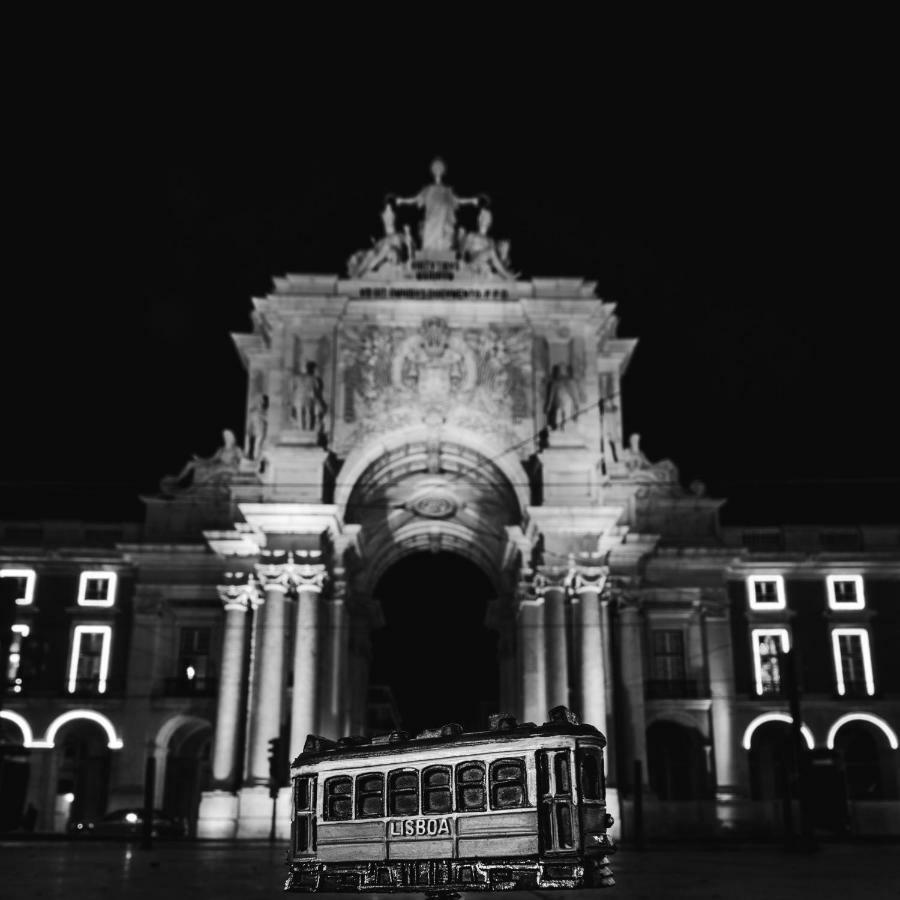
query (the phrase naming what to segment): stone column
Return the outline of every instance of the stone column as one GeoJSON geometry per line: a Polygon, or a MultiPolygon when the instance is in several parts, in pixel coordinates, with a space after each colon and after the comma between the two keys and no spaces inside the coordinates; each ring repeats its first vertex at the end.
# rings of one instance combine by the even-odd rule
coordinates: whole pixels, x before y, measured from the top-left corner
{"type": "Polygon", "coordinates": [[[610,598],[608,589],[601,594],[599,599],[600,605],[601,629],[603,653],[603,666],[605,681],[606,709],[607,714],[605,734],[609,750],[606,756],[607,778],[608,785],[618,785],[617,772],[615,694],[611,623],[610,618],[610,598]]]}
{"type": "Polygon", "coordinates": [[[580,680],[581,706],[580,713],[582,721],[593,725],[607,735],[607,709],[604,636],[601,622],[600,599],[608,574],[608,568],[577,566],[570,574],[569,587],[577,599],[580,615],[580,653],[581,661],[580,680]]]}
{"type": "Polygon", "coordinates": [[[623,761],[628,772],[634,760],[641,760],[644,782],[647,778],[646,726],[644,686],[643,646],[642,634],[643,626],[639,599],[623,595],[618,598],[619,609],[621,658],[620,663],[623,697],[626,708],[626,719],[630,727],[627,737],[628,759],[623,761]]]}
{"type": "Polygon", "coordinates": [[[292,759],[302,751],[307,735],[316,733],[317,719],[318,656],[320,651],[319,630],[319,614],[320,596],[327,576],[324,564],[304,564],[294,567],[293,577],[298,596],[293,669],[293,697],[291,715],[289,753],[292,759]]]}
{"type": "Polygon", "coordinates": [[[521,665],[521,698],[522,714],[525,721],[530,721],[540,724],[546,721],[548,708],[547,699],[545,634],[544,621],[544,598],[532,594],[531,589],[527,587],[520,592],[518,603],[518,629],[521,665]]]}
{"type": "Polygon", "coordinates": [[[710,686],[712,736],[716,784],[716,796],[718,801],[727,802],[741,795],[740,784],[738,738],[735,731],[735,692],[729,612],[724,602],[720,605],[707,607],[703,612],[702,624],[705,632],[710,686]]]}
{"type": "Polygon", "coordinates": [[[543,597],[545,604],[546,658],[547,682],[546,700],[549,708],[561,705],[569,707],[568,650],[566,588],[565,584],[567,573],[565,569],[554,567],[540,567],[535,578],[535,589],[537,594],[543,597]]]}
{"type": "Polygon", "coordinates": [[[265,596],[255,641],[253,685],[250,719],[246,784],[251,785],[269,785],[269,764],[268,760],[269,740],[280,735],[284,687],[284,642],[286,594],[288,589],[289,567],[285,565],[260,564],[256,568],[257,578],[265,596]]]}
{"type": "Polygon", "coordinates": [[[245,586],[224,585],[218,587],[219,596],[224,605],[225,617],[212,765],[214,788],[224,790],[235,790],[239,779],[238,767],[242,711],[241,702],[246,676],[246,664],[245,655],[247,620],[251,599],[255,594],[254,588],[245,586]]]}
{"type": "Polygon", "coordinates": [[[343,699],[347,661],[346,645],[347,641],[346,616],[346,606],[342,581],[333,584],[332,598],[324,605],[327,609],[327,628],[322,630],[322,634],[319,675],[322,680],[318,693],[321,705],[318,727],[319,733],[327,738],[336,739],[344,735],[343,710],[343,699]]]}

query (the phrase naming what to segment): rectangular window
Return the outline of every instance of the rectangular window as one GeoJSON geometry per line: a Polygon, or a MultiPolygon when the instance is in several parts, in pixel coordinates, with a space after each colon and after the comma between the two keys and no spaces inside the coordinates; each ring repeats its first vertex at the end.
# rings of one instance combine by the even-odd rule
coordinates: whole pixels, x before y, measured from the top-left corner
{"type": "MultiPolygon", "coordinates": [[[[13,599],[16,605],[24,606],[32,604],[36,579],[36,572],[32,569],[7,568],[9,569],[0,569],[0,579],[9,579],[12,588],[13,599]]],[[[5,602],[7,598],[4,591],[0,598],[0,603],[5,602]]]]}
{"type": "Polygon", "coordinates": [[[579,751],[580,774],[582,799],[587,802],[604,800],[603,773],[602,758],[600,750],[592,747],[582,747],[579,751]]]}
{"type": "Polygon", "coordinates": [[[356,818],[379,818],[384,816],[384,776],[382,772],[357,776],[356,785],[356,818]]]}
{"type": "Polygon", "coordinates": [[[784,583],[783,577],[779,575],[769,576],[748,576],[747,581],[749,609],[762,611],[769,610],[783,610],[786,606],[784,583]]]}
{"type": "Polygon", "coordinates": [[[858,696],[862,694],[872,696],[875,692],[873,671],[868,631],[863,628],[834,628],[832,632],[832,639],[837,689],[839,695],[858,696]]]}
{"type": "Polygon", "coordinates": [[[295,815],[292,823],[295,852],[300,853],[312,852],[315,848],[315,778],[308,776],[299,776],[294,781],[294,807],[295,815]]]}
{"type": "Polygon", "coordinates": [[[857,575],[828,575],[826,580],[829,608],[833,610],[860,610],[865,608],[865,601],[862,576],[857,575]]]}
{"type": "Polygon", "coordinates": [[[411,769],[391,771],[388,778],[389,790],[388,804],[390,816],[408,816],[417,815],[419,811],[419,780],[418,771],[411,769]]]}
{"type": "Polygon", "coordinates": [[[790,648],[789,631],[785,628],[771,628],[767,629],[752,629],[754,669],[757,696],[780,695],[782,690],[781,654],[787,652],[790,648]]]}
{"type": "Polygon", "coordinates": [[[527,805],[525,764],[523,759],[518,758],[498,760],[490,764],[490,793],[492,809],[508,809],[524,807],[527,805]]]}
{"type": "Polygon", "coordinates": [[[22,646],[24,640],[30,633],[30,627],[26,624],[13,624],[11,628],[11,636],[7,661],[6,684],[9,691],[14,694],[22,693],[23,681],[21,674],[22,646]]]}
{"type": "Polygon", "coordinates": [[[323,819],[330,821],[345,821],[352,818],[352,778],[345,776],[340,776],[327,779],[324,783],[324,796],[323,819]]]}
{"type": "Polygon", "coordinates": [[[457,811],[482,811],[486,810],[485,773],[484,763],[479,762],[465,762],[457,765],[456,774],[457,811]]]}
{"type": "Polygon", "coordinates": [[[211,627],[182,627],[180,633],[178,667],[178,678],[188,682],[197,682],[202,685],[211,674],[210,665],[211,627]]]}
{"type": "Polygon", "coordinates": [[[81,573],[80,577],[77,604],[83,606],[110,607],[114,605],[117,580],[116,572],[92,571],[86,571],[81,573]]]}
{"type": "Polygon", "coordinates": [[[109,667],[111,638],[112,630],[111,626],[75,626],[69,671],[68,688],[69,693],[88,691],[95,691],[102,694],[106,691],[109,667]]]}
{"type": "Polygon", "coordinates": [[[422,813],[427,814],[446,814],[452,812],[452,800],[450,782],[450,768],[446,766],[432,766],[424,770],[422,776],[422,813]]]}
{"type": "Polygon", "coordinates": [[[653,680],[672,682],[682,682],[685,677],[685,667],[684,636],[682,630],[651,630],[653,680]]]}

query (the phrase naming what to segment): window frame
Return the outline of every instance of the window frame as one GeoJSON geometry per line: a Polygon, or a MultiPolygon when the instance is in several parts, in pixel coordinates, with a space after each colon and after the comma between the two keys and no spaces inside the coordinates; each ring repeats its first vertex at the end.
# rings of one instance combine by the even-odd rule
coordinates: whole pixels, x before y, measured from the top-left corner
{"type": "MultiPolygon", "coordinates": [[[[652,678],[670,684],[679,684],[685,682],[687,675],[687,643],[684,628],[658,627],[651,627],[650,632],[650,657],[652,678]],[[678,642],[679,646],[677,652],[658,652],[656,646],[656,637],[664,635],[678,635],[678,642]],[[680,675],[674,678],[670,677],[670,661],[677,661],[680,671],[680,675]],[[658,664],[665,661],[666,677],[661,676],[658,664]]],[[[668,643],[664,639],[663,643],[668,643]]]]}
{"type": "Polygon", "coordinates": [[[483,760],[473,759],[475,760],[465,760],[456,764],[454,768],[455,800],[455,808],[457,812],[485,812],[488,808],[488,797],[487,768],[483,760]],[[482,803],[480,807],[470,807],[462,802],[461,791],[467,786],[474,784],[476,782],[462,782],[458,775],[463,768],[476,767],[480,768],[481,776],[482,803]]]}
{"type": "Polygon", "coordinates": [[[375,771],[356,775],[354,791],[354,819],[363,820],[386,818],[387,778],[383,771],[375,771]],[[360,780],[376,778],[380,778],[381,784],[380,794],[381,798],[380,812],[376,814],[363,814],[361,807],[361,800],[365,798],[375,796],[375,791],[360,791],[360,780]]]}
{"type": "MultiPolygon", "coordinates": [[[[751,628],[751,649],[753,660],[756,696],[763,697],[773,695],[763,691],[762,678],[762,662],[759,650],[759,642],[758,637],[762,635],[774,635],[781,638],[782,653],[788,652],[791,647],[790,629],[783,627],[751,628]]],[[[779,669],[779,688],[783,685],[784,673],[779,669]]]]}
{"type": "Polygon", "coordinates": [[[406,766],[391,770],[387,773],[386,792],[386,816],[392,818],[402,818],[412,816],[417,816],[421,814],[421,774],[419,769],[411,766],[406,766]],[[401,795],[407,795],[415,791],[416,801],[416,811],[411,813],[394,812],[394,798],[398,790],[401,795]],[[415,774],[415,787],[411,789],[407,788],[398,789],[393,786],[394,777],[405,774],[415,774]]]}
{"type": "Polygon", "coordinates": [[[867,695],[871,697],[875,694],[874,673],[872,662],[870,639],[868,629],[861,627],[834,627],[831,632],[833,660],[835,668],[835,681],[838,694],[843,697],[847,695],[847,683],[844,678],[843,665],[843,656],[840,645],[840,637],[860,637],[860,643],[863,666],[863,672],[867,695]]]}
{"type": "Polygon", "coordinates": [[[77,605],[83,607],[92,607],[109,608],[114,606],[116,596],[118,576],[116,572],[110,571],[95,571],[85,570],[80,573],[78,590],[77,605]],[[86,597],[88,581],[107,581],[106,597],[102,600],[90,599],[86,597]]]}
{"type": "Polygon", "coordinates": [[[487,797],[490,810],[495,811],[502,811],[529,808],[528,798],[527,765],[524,757],[504,757],[499,759],[491,760],[487,767],[487,797]],[[495,803],[494,792],[495,788],[503,785],[516,784],[521,785],[522,793],[522,803],[514,805],[500,806],[495,803]],[[494,772],[496,766],[515,764],[520,768],[521,776],[516,779],[505,779],[498,782],[495,781],[494,772]]]}
{"type": "Polygon", "coordinates": [[[831,574],[826,577],[826,585],[829,609],[833,611],[858,611],[866,608],[863,577],[857,574],[831,574]],[[837,597],[836,584],[840,582],[850,582],[854,584],[856,599],[851,602],[841,602],[837,597]]]}
{"type": "Polygon", "coordinates": [[[352,821],[354,817],[354,807],[355,801],[353,776],[338,774],[326,778],[323,782],[323,796],[322,817],[325,822],[339,822],[352,821]],[[349,815],[345,817],[338,817],[331,814],[330,801],[335,799],[345,799],[349,801],[349,815]],[[350,789],[348,793],[336,793],[332,791],[332,785],[336,782],[344,782],[348,782],[350,789]]]}
{"type": "Polygon", "coordinates": [[[454,799],[453,766],[448,764],[435,764],[422,768],[420,776],[420,807],[422,815],[445,816],[454,812],[454,799]],[[449,809],[445,811],[439,811],[426,809],[426,795],[446,791],[449,796],[449,809]],[[447,774],[447,784],[427,788],[425,782],[426,774],[435,770],[445,770],[447,774]]]}
{"type": "Polygon", "coordinates": [[[779,574],[770,575],[749,575],[746,580],[749,609],[756,612],[782,611],[786,609],[786,596],[784,580],[784,576],[779,574]],[[776,584],[776,603],[758,602],[756,592],[756,584],[771,582],[776,584]]]}
{"type": "Polygon", "coordinates": [[[100,657],[100,668],[97,681],[97,693],[105,695],[108,683],[111,654],[112,626],[108,625],[75,625],[72,632],[71,651],[67,687],[68,693],[72,694],[76,693],[78,686],[78,663],[81,653],[82,634],[102,634],[103,638],[100,657]]]}
{"type": "Polygon", "coordinates": [[[15,604],[19,606],[28,606],[33,604],[34,593],[36,584],[36,570],[29,568],[2,568],[0,571],[0,578],[12,578],[25,580],[25,587],[22,597],[15,597],[15,604]]]}

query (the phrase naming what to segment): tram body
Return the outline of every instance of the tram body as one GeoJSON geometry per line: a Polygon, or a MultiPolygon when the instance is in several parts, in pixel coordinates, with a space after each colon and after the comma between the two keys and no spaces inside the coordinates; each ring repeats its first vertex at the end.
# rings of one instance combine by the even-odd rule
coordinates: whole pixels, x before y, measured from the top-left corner
{"type": "Polygon", "coordinates": [[[580,725],[571,713],[558,707],[545,725],[518,724],[510,717],[492,717],[491,731],[463,733],[451,725],[410,739],[398,733],[368,741],[348,738],[336,743],[311,736],[292,766],[292,826],[286,890],[300,892],[497,890],[605,887],[613,884],[607,856],[614,848],[606,832],[613,822],[606,812],[603,755],[605,737],[590,725],[580,725]]]}

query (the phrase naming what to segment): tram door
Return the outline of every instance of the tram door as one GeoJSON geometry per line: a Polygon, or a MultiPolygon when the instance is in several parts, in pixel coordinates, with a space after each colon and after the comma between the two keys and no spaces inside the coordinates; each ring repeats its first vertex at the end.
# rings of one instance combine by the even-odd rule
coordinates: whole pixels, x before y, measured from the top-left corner
{"type": "Polygon", "coordinates": [[[571,756],[569,749],[538,750],[537,757],[540,850],[542,854],[568,853],[576,850],[578,845],[578,824],[574,813],[571,756]]]}

